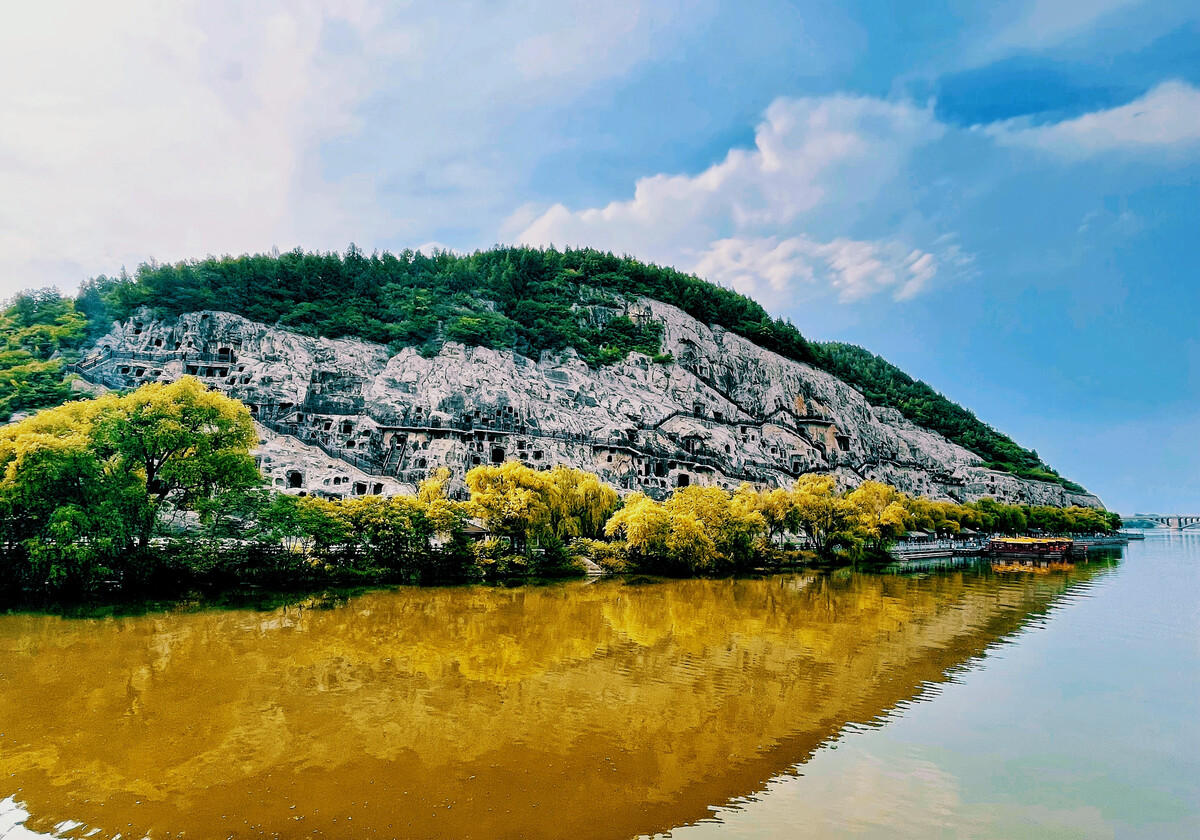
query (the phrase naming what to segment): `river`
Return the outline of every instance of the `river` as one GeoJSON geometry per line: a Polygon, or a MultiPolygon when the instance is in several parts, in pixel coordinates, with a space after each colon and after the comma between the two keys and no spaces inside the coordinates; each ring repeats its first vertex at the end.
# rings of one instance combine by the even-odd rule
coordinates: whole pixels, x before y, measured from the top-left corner
{"type": "Polygon", "coordinates": [[[1200,837],[1200,534],[1152,534],[1116,555],[1063,571],[996,573],[985,567],[905,575],[810,572],[740,580],[597,581],[535,587],[405,588],[309,599],[251,609],[187,605],[127,616],[0,615],[0,837],[183,837],[687,838],[904,837],[1200,837]]]}

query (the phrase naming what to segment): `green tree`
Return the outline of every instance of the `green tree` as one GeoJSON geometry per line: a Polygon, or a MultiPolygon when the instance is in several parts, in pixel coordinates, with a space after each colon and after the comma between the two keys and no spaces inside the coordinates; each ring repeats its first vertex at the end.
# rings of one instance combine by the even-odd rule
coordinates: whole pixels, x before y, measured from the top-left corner
{"type": "Polygon", "coordinates": [[[140,479],[147,502],[139,529],[139,546],[145,548],[163,505],[169,501],[175,508],[188,509],[220,489],[250,486],[262,480],[248,451],[257,438],[246,406],[206,387],[194,377],[184,377],[172,384],[150,383],[117,400],[112,409],[96,417],[93,439],[99,453],[110,453],[115,467],[140,479]]]}
{"type": "Polygon", "coordinates": [[[133,571],[147,548],[156,523],[166,507],[181,508],[196,507],[223,490],[251,485],[261,480],[248,450],[255,437],[246,407],[186,377],[173,385],[147,385],[126,396],[110,395],[51,408],[0,430],[0,535],[11,572],[24,584],[36,587],[89,586],[105,575],[133,571]]]}
{"type": "Polygon", "coordinates": [[[74,303],[51,288],[20,294],[7,303],[0,315],[0,418],[7,419],[13,412],[34,410],[63,403],[72,396],[70,377],[66,376],[64,363],[77,356],[77,350],[85,338],[86,318],[75,309],[74,303]]]}

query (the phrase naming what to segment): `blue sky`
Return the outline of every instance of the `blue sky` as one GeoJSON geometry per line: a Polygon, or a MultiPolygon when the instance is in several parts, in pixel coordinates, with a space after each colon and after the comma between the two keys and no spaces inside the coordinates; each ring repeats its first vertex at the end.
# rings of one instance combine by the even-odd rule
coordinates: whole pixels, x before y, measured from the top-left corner
{"type": "Polygon", "coordinates": [[[378,3],[370,0],[240,3],[126,1],[110,5],[44,2],[9,15],[0,43],[0,292],[50,285],[71,289],[83,278],[143,261],[286,248],[484,247],[497,242],[592,245],[678,266],[747,292],[815,338],[862,343],[957,399],[1122,511],[1200,512],[1200,9],[1194,2],[820,3],[611,0],[607,2],[378,3]]]}

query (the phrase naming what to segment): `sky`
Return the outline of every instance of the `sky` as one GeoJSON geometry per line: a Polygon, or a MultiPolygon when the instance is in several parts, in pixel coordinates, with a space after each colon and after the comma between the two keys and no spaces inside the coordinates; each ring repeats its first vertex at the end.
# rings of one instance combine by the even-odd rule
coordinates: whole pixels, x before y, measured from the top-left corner
{"type": "Polygon", "coordinates": [[[934,386],[1092,490],[1118,512],[1200,513],[1200,4],[1170,0],[1029,0],[1014,2],[777,2],[766,0],[383,2],[372,0],[41,2],[8,8],[0,40],[0,295],[53,285],[70,292],[85,278],[139,264],[273,249],[477,249],[500,243],[598,247],[687,270],[751,295],[810,338],[859,343],[934,386]]]}

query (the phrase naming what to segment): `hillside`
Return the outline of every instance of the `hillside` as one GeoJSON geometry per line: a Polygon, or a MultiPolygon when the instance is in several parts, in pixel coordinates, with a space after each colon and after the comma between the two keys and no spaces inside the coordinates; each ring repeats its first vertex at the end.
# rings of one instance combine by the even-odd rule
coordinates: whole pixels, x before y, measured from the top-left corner
{"type": "Polygon", "coordinates": [[[806,473],[833,473],[848,487],[874,478],[916,496],[965,502],[989,496],[1005,503],[1101,506],[1095,496],[989,469],[979,456],[904,418],[896,409],[871,406],[858,390],[816,367],[784,357],[719,326],[705,325],[674,306],[644,297],[631,300],[610,299],[572,311],[583,329],[603,333],[612,322],[657,326],[659,355],[636,352],[608,364],[589,364],[573,349],[529,355],[447,340],[436,348],[391,347],[354,338],[312,337],[217,310],[158,317],[144,307],[117,324],[91,347],[77,369],[91,382],[122,390],[191,375],[243,402],[260,425],[259,466],[275,487],[328,498],[411,492],[433,469],[448,466],[460,493],[462,476],[476,465],[516,460],[537,469],[562,464],[594,473],[613,487],[663,497],[675,488],[696,484],[735,488],[745,481],[760,486],[787,486],[806,473]]]}
{"type": "Polygon", "coordinates": [[[512,351],[528,358],[571,347],[593,368],[620,362],[633,350],[664,361],[660,322],[637,323],[625,317],[593,319],[588,307],[644,298],[670,302],[703,324],[720,326],[788,359],[813,365],[858,388],[873,405],[896,409],[908,419],[977,454],[992,469],[1082,490],[1059,476],[1035,454],[976,418],[974,414],[871,353],[851,345],[810,343],[790,322],[773,318],[754,300],[682,272],[588,249],[563,251],[499,247],[469,255],[405,253],[365,255],[352,246],[345,255],[293,252],[140,266],[133,277],[97,278],[86,283],[77,302],[95,333],[145,307],[164,317],[205,310],[221,310],[311,336],[352,337],[398,349],[415,346],[424,356],[434,356],[445,342],[512,351]]]}

